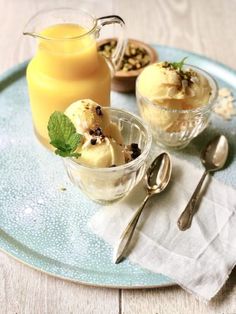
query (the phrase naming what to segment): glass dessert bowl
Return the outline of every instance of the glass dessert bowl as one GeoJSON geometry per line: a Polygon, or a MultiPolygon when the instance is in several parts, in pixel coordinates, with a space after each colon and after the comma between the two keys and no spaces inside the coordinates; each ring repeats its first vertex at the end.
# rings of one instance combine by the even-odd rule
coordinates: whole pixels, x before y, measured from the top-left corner
{"type": "MultiPolygon", "coordinates": [[[[136,82],[136,98],[140,113],[142,117],[151,127],[154,138],[158,145],[163,146],[181,149],[188,145],[191,140],[202,132],[207,126],[209,122],[212,109],[216,99],[218,90],[217,84],[211,75],[205,71],[197,67],[190,65],[183,65],[183,61],[180,68],[176,68],[172,67],[172,63],[164,62],[155,65],[160,68],[164,65],[160,73],[159,69],[148,69],[146,74],[141,73],[136,82]],[[153,82],[148,82],[148,75],[153,82]]],[[[181,63],[173,63],[175,66],[181,63]]]]}
{"type": "Polygon", "coordinates": [[[93,134],[98,130],[89,130],[88,134],[89,138],[79,151],[82,155],[77,158],[64,158],[64,164],[68,175],[71,181],[77,186],[91,199],[96,202],[104,204],[108,204],[116,201],[128,194],[133,188],[142,178],[146,170],[146,160],[150,150],[152,138],[150,129],[140,118],[133,114],[119,109],[102,107],[102,113],[103,117],[109,116],[109,120],[113,127],[113,136],[116,140],[118,147],[110,136],[109,141],[113,141],[110,146],[111,150],[107,151],[107,145],[100,142],[101,138],[105,135],[98,136],[93,134]],[[122,144],[119,143],[122,138],[122,144]]]}

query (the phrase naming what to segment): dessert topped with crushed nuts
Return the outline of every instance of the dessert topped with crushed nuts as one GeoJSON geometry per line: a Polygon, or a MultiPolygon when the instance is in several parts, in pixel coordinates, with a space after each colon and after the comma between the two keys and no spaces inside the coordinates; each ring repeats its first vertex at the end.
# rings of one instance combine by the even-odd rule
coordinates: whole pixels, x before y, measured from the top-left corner
{"type": "MultiPolygon", "coordinates": [[[[128,42],[119,70],[127,72],[130,71],[138,70],[146,66],[151,62],[150,57],[147,51],[142,47],[141,47],[134,43],[130,42],[128,42]]],[[[117,44],[116,40],[112,40],[109,42],[105,43],[98,47],[98,51],[104,56],[107,58],[110,58],[112,54],[115,49],[117,44]]]]}
{"type": "Polygon", "coordinates": [[[210,75],[199,68],[184,64],[186,58],[178,62],[170,62],[166,61],[152,64],[146,67],[141,73],[138,78],[136,86],[136,93],[141,116],[152,126],[153,132],[160,143],[164,142],[167,146],[180,147],[196,134],[200,132],[208,123],[212,105],[216,95],[217,87],[210,75]]]}
{"type": "Polygon", "coordinates": [[[144,96],[151,100],[154,103],[175,109],[192,109],[207,104],[211,95],[211,87],[206,77],[200,74],[200,72],[195,71],[187,66],[184,66],[184,62],[186,58],[185,58],[179,62],[161,62],[150,65],[143,70],[139,77],[138,86],[139,92],[144,96]]]}

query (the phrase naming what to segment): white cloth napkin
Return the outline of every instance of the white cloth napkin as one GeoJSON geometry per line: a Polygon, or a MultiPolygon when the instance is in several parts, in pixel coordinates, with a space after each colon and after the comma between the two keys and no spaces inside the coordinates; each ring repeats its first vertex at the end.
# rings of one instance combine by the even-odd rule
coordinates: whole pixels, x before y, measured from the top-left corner
{"type": "MultiPolygon", "coordinates": [[[[183,232],[179,230],[176,223],[179,216],[185,207],[203,172],[188,162],[172,156],[173,172],[171,181],[165,192],[150,199],[143,212],[132,240],[130,253],[128,257],[130,261],[156,273],[161,273],[171,278],[182,287],[199,298],[210,300],[219,290],[227,279],[236,262],[236,191],[213,178],[209,178],[204,187],[198,212],[194,216],[191,228],[183,232]]],[[[113,246],[117,244],[120,235],[124,229],[133,212],[140,204],[145,195],[144,185],[142,181],[126,198],[112,205],[102,207],[92,218],[89,223],[91,230],[113,246]]]]}

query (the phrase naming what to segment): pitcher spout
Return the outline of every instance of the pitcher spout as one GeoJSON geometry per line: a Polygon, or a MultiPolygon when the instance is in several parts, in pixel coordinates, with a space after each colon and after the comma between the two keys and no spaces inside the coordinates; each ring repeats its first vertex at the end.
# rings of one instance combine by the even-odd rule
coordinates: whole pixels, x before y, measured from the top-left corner
{"type": "Polygon", "coordinates": [[[34,32],[23,31],[23,35],[30,36],[34,38],[36,38],[40,37],[40,35],[34,32]]]}
{"type": "Polygon", "coordinates": [[[47,11],[42,11],[37,13],[29,19],[25,26],[23,30],[23,35],[29,36],[35,38],[42,38],[42,36],[40,33],[45,22],[43,21],[47,20],[45,18],[46,13],[47,15],[47,11]]]}
{"type": "Polygon", "coordinates": [[[41,36],[36,32],[36,26],[34,22],[35,18],[36,17],[34,17],[30,19],[25,26],[23,31],[23,35],[30,36],[36,38],[41,36]]]}

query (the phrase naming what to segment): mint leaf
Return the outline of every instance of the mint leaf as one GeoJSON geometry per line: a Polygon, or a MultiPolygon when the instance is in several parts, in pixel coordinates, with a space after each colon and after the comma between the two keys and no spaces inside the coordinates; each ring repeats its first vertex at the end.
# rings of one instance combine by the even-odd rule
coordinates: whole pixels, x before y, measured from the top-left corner
{"type": "Polygon", "coordinates": [[[176,70],[180,70],[181,71],[185,61],[188,57],[184,57],[180,62],[174,62],[170,63],[176,70]]]}
{"type": "Polygon", "coordinates": [[[76,132],[76,128],[69,118],[63,113],[56,111],[50,116],[48,124],[48,132],[51,142],[49,143],[56,148],[55,153],[63,157],[74,157],[78,158],[81,154],[74,152],[77,148],[81,140],[82,135],[76,132]]]}
{"type": "Polygon", "coordinates": [[[76,129],[75,127],[69,118],[63,113],[56,111],[51,115],[49,120],[48,127],[49,136],[52,142],[55,141],[61,141],[61,143],[67,143],[70,138],[72,134],[76,133],[76,129]]]}
{"type": "Polygon", "coordinates": [[[67,151],[71,151],[71,146],[69,144],[65,144],[65,143],[59,140],[53,140],[55,141],[51,141],[50,144],[59,149],[66,152],[67,151]]]}
{"type": "Polygon", "coordinates": [[[70,143],[71,149],[72,151],[76,150],[77,147],[80,142],[81,135],[79,133],[75,133],[71,135],[69,145],[70,143]]]}
{"type": "Polygon", "coordinates": [[[75,153],[71,152],[65,152],[61,150],[57,149],[55,150],[55,154],[56,154],[62,157],[73,157],[78,158],[78,157],[82,155],[79,153],[73,152],[75,153]]]}

